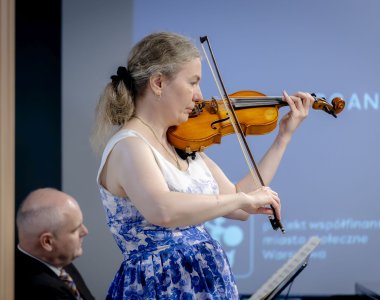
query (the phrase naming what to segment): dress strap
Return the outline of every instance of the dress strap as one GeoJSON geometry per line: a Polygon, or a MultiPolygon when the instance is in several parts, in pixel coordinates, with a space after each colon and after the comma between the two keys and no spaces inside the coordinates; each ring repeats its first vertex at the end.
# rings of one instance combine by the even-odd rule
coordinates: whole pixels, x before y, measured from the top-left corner
{"type": "Polygon", "coordinates": [[[100,184],[99,179],[101,173],[103,169],[109,155],[112,150],[117,143],[121,140],[127,137],[139,137],[143,139],[146,142],[145,138],[135,131],[134,130],[126,129],[122,129],[112,136],[108,142],[103,152],[101,162],[98,171],[96,179],[98,185],[100,184]]]}

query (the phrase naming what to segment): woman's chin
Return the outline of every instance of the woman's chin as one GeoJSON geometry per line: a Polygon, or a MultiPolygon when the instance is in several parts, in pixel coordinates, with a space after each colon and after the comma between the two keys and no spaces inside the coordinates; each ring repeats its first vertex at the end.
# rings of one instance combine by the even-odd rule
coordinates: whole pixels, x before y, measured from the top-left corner
{"type": "Polygon", "coordinates": [[[180,122],[181,123],[187,122],[189,118],[189,114],[185,114],[181,117],[180,122]]]}
{"type": "Polygon", "coordinates": [[[189,117],[189,114],[185,113],[187,114],[183,114],[176,119],[171,126],[177,126],[188,121],[189,117]]]}

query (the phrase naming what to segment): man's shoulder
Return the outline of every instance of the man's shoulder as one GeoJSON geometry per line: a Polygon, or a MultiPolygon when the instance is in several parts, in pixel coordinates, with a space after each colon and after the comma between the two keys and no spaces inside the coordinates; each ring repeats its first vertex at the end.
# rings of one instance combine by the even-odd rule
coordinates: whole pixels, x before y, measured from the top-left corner
{"type": "Polygon", "coordinates": [[[24,253],[17,249],[15,257],[15,281],[16,291],[26,293],[28,289],[32,291],[36,288],[39,288],[44,286],[51,287],[55,287],[60,285],[60,281],[58,277],[48,266],[28,255],[24,253]]]}
{"type": "MultiPolygon", "coordinates": [[[[38,299],[42,300],[47,299],[71,299],[72,295],[67,287],[49,267],[43,263],[16,249],[15,287],[16,300],[27,299],[38,299]]],[[[82,277],[76,267],[71,263],[65,267],[65,270],[72,276],[83,296],[84,299],[94,299],[91,293],[87,287],[82,277]]]]}
{"type": "Polygon", "coordinates": [[[57,277],[53,271],[46,265],[40,261],[28,255],[17,249],[16,248],[15,259],[15,268],[16,276],[24,274],[48,274],[48,275],[57,277]]]}

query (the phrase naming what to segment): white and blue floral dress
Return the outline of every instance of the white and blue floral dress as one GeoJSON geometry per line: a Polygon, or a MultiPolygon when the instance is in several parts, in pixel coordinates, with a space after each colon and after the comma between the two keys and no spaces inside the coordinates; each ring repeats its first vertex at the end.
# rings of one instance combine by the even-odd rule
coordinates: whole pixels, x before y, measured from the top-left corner
{"type": "Polygon", "coordinates": [[[197,153],[196,160],[189,159],[189,168],[185,171],[180,171],[168,161],[141,136],[137,132],[125,129],[118,132],[109,141],[104,151],[97,179],[102,201],[106,214],[108,225],[124,257],[123,261],[109,289],[107,299],[230,299],[238,299],[237,288],[226,256],[219,243],[212,238],[202,224],[192,226],[173,228],[160,227],[149,223],[136,208],[128,198],[120,197],[113,195],[100,184],[99,177],[109,154],[117,142],[127,137],[138,137],[143,139],[150,147],[166,181],[171,191],[199,194],[215,194],[219,191],[218,186],[202,158],[197,153]]]}

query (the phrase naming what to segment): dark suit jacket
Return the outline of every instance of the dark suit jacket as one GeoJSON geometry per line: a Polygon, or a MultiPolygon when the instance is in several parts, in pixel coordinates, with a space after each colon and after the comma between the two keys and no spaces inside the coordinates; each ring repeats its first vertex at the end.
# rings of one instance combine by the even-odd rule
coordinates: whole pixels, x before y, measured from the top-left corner
{"type": "MultiPolygon", "coordinates": [[[[51,269],[39,261],[21,252],[20,250],[16,249],[15,262],[15,300],[33,299],[44,300],[59,300],[64,299],[69,300],[75,300],[75,296],[66,285],[51,269]]],[[[93,300],[94,298],[89,290],[80,274],[72,263],[64,268],[70,275],[73,279],[81,295],[84,300],[93,300]]]]}

